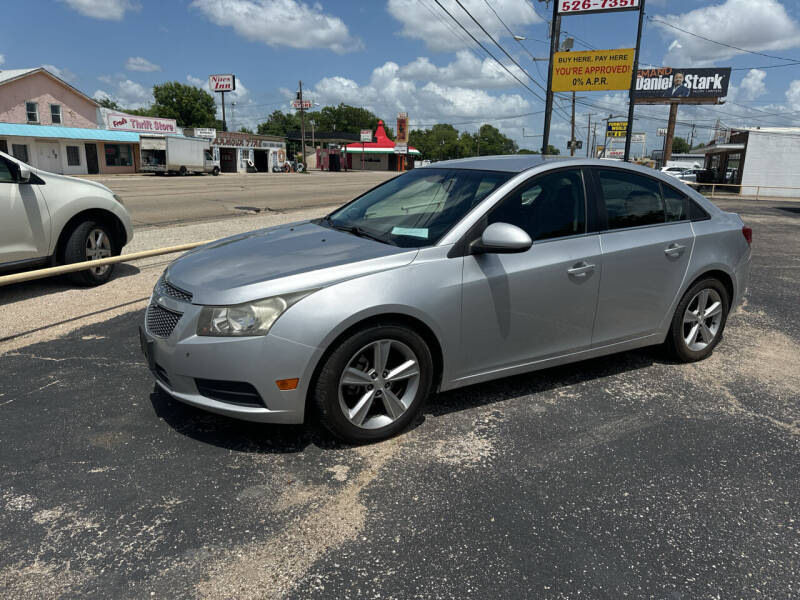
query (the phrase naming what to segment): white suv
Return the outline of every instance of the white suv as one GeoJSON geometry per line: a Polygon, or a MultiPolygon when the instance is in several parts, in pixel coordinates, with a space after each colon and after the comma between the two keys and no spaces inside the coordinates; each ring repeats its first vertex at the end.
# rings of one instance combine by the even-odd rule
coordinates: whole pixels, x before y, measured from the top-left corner
{"type": "MultiPolygon", "coordinates": [[[[133,237],[131,218],[119,197],[102,184],[39,170],[0,152],[0,271],[74,263],[117,255],[133,237]]],[[[70,278],[77,283],[88,285],[100,285],[111,277],[113,264],[73,273],[70,278]]]]}

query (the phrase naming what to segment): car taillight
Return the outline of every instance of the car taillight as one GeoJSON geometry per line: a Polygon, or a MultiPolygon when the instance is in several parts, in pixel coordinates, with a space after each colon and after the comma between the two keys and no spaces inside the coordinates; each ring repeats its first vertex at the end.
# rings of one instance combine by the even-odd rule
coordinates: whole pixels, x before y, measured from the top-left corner
{"type": "Polygon", "coordinates": [[[750,227],[744,226],[742,228],[742,233],[746,240],[749,246],[752,244],[752,230],[750,227]]]}

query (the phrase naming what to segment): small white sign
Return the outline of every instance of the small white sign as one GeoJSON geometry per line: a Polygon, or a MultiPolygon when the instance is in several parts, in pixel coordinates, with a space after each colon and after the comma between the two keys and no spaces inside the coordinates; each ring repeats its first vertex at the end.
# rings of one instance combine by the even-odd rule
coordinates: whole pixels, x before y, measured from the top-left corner
{"type": "Polygon", "coordinates": [[[214,92],[230,92],[235,90],[235,76],[232,74],[218,74],[209,76],[209,88],[214,92]]]}
{"type": "Polygon", "coordinates": [[[643,133],[633,133],[631,137],[631,143],[639,144],[647,142],[646,141],[646,133],[641,132],[643,133]]]}
{"type": "Polygon", "coordinates": [[[364,129],[360,131],[360,141],[363,143],[368,143],[372,141],[372,132],[373,131],[364,129]]]}
{"type": "Polygon", "coordinates": [[[212,139],[212,140],[216,138],[216,129],[210,128],[194,128],[194,137],[212,139]]]}
{"type": "Polygon", "coordinates": [[[408,145],[406,144],[396,144],[394,147],[394,153],[397,154],[407,154],[408,152],[408,145]]]}
{"type": "Polygon", "coordinates": [[[657,134],[659,137],[663,137],[667,135],[667,128],[658,128],[657,133],[657,134]]]}
{"type": "Polygon", "coordinates": [[[312,106],[312,100],[302,100],[296,99],[291,101],[291,107],[295,109],[310,109],[312,106]]]}

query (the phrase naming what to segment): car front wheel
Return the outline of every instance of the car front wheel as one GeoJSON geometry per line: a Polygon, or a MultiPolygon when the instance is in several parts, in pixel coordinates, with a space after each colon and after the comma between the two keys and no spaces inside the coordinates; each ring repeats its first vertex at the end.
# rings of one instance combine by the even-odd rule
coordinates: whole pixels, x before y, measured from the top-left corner
{"type": "Polygon", "coordinates": [[[704,359],[710,355],[720,340],[725,326],[730,305],[729,295],[724,285],[718,279],[708,278],[698,282],[687,291],[678,305],[675,312],[668,337],[668,344],[674,356],[682,362],[692,362],[704,359]]]}
{"type": "MultiPolygon", "coordinates": [[[[73,264],[110,257],[118,253],[109,227],[103,223],[92,221],[84,221],[74,228],[69,237],[64,248],[64,264],[73,264]]],[[[81,285],[94,286],[102,284],[109,280],[115,265],[104,265],[69,274],[70,280],[81,285]]]]}
{"type": "Polygon", "coordinates": [[[312,392],[324,425],[336,436],[350,443],[365,443],[386,439],[401,431],[411,423],[419,413],[430,391],[433,379],[433,363],[430,351],[422,337],[412,330],[396,325],[382,325],[369,327],[357,332],[339,344],[327,358],[321,369],[312,392]]]}

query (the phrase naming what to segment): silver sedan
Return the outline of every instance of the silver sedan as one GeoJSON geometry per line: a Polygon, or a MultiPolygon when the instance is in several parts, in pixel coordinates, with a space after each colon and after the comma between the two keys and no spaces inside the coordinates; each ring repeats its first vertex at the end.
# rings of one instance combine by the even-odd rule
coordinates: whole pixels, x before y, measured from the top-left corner
{"type": "Polygon", "coordinates": [[[264,229],[223,239],[190,252],[170,264],[155,288],[140,333],[142,347],[159,388],[180,401],[221,414],[260,422],[299,423],[313,410],[334,434],[355,444],[382,439],[399,432],[415,419],[429,394],[435,392],[654,344],[665,344],[679,361],[696,361],[709,356],[721,338],[728,313],[742,298],[749,274],[751,231],[736,214],[725,212],[674,178],[636,165],[594,160],[545,160],[527,155],[446,161],[410,171],[371,190],[323,218],[264,229]]]}

